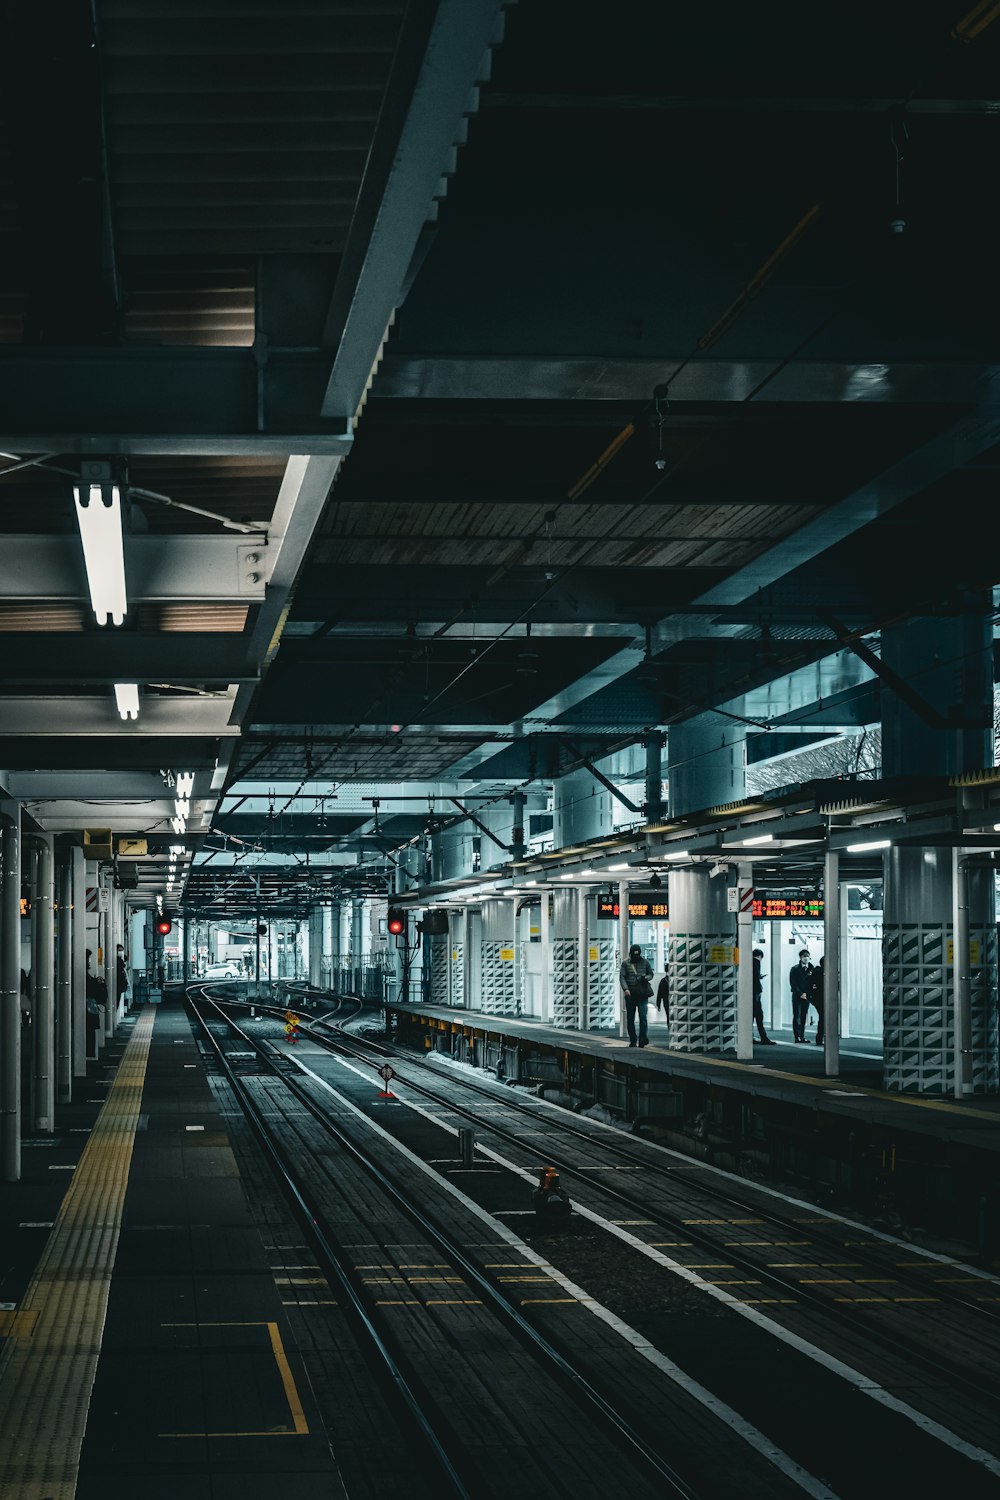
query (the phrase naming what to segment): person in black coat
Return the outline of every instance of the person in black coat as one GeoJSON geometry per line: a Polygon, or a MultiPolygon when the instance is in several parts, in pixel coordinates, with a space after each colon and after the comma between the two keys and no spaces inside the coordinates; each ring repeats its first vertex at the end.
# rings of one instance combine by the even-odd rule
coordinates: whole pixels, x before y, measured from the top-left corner
{"type": "Polygon", "coordinates": [[[658,1012],[662,1008],[664,1021],[668,1026],[670,1021],[669,986],[669,971],[665,970],[664,974],[658,984],[656,995],[656,1007],[658,1012]]]}
{"type": "Polygon", "coordinates": [[[638,1047],[648,1046],[647,1005],[652,992],[651,980],[653,972],[648,962],[643,958],[640,946],[635,944],[630,948],[628,958],[620,965],[620,980],[626,1005],[627,1027],[630,1040],[629,1047],[637,1046],[635,1021],[638,1013],[639,1024],[638,1047]]]}
{"type": "Polygon", "coordinates": [[[756,948],[752,952],[753,974],[753,1020],[756,1025],[760,1042],[765,1045],[774,1045],[773,1041],[767,1036],[764,1026],[762,1003],[762,972],[761,965],[764,954],[762,949],[756,948]]]}
{"type": "Polygon", "coordinates": [[[806,1022],[813,989],[813,971],[808,950],[800,950],[798,964],[792,968],[789,978],[792,1006],[794,1039],[796,1043],[804,1043],[806,1022]]]}
{"type": "Polygon", "coordinates": [[[825,1040],[824,987],[825,983],[824,964],[825,960],[822,956],[813,972],[813,981],[810,993],[810,1000],[817,1012],[817,1026],[816,1045],[823,1045],[825,1040]]]}

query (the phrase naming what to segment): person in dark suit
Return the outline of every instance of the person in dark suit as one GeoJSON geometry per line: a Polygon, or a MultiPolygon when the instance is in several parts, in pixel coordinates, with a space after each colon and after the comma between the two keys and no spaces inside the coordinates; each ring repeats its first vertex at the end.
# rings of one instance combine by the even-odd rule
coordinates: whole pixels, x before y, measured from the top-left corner
{"type": "Polygon", "coordinates": [[[789,978],[792,1007],[794,1040],[797,1044],[806,1042],[804,1033],[813,987],[813,970],[808,950],[800,950],[798,964],[792,968],[789,978]]]}
{"type": "Polygon", "coordinates": [[[825,1037],[825,1025],[824,992],[825,979],[824,968],[825,958],[821,957],[817,966],[813,971],[812,986],[810,993],[810,1001],[817,1012],[817,1034],[815,1039],[816,1045],[824,1045],[825,1037]]]}
{"type": "Polygon", "coordinates": [[[762,1004],[762,974],[761,965],[764,954],[762,949],[756,948],[752,950],[753,973],[753,1020],[756,1025],[760,1042],[765,1045],[772,1045],[776,1044],[765,1033],[762,1004]]]}

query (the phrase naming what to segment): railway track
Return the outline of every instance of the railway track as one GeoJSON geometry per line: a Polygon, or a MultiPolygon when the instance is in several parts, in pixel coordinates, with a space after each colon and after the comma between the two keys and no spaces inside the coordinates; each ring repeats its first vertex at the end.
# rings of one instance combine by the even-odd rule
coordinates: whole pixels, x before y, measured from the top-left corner
{"type": "MultiPolygon", "coordinates": [[[[415,1186],[360,1144],[319,1104],[306,1082],[294,1077],[274,1047],[249,1035],[202,990],[188,992],[192,1015],[264,1145],[316,1246],[317,1259],[352,1310],[354,1322],[368,1340],[413,1432],[451,1494],[506,1494],[515,1483],[528,1495],[604,1495],[624,1483],[632,1496],[675,1495],[695,1500],[706,1493],[680,1473],[651,1433],[640,1429],[608,1390],[598,1388],[573,1351],[538,1330],[506,1291],[477,1262],[440,1216],[429,1210],[424,1185],[415,1186]],[[463,1394],[452,1368],[441,1370],[441,1340],[414,1341],[412,1318],[402,1339],[373,1289],[412,1287],[391,1247],[408,1243],[426,1247],[436,1284],[443,1284],[476,1349],[490,1348],[495,1363],[517,1373],[517,1405],[544,1419],[544,1438],[528,1444],[522,1419],[503,1432],[503,1403],[471,1418],[468,1398],[464,1423],[439,1393],[446,1389],[460,1402],[463,1394]],[[476,1431],[487,1421],[502,1449],[522,1452],[523,1475],[488,1471],[477,1451],[483,1445],[462,1441],[471,1421],[476,1431]],[[365,1277],[344,1242],[345,1224],[353,1220],[349,1234],[369,1233],[358,1225],[379,1223],[380,1257],[375,1264],[387,1274],[365,1277]],[[344,1209],[345,1186],[365,1208],[360,1218],[344,1209]],[[241,1055],[236,1065],[227,1058],[227,1038],[236,1037],[241,1055]]],[[[759,1493],[781,1493],[781,1477],[772,1475],[759,1493]]],[[[470,1392],[482,1378],[481,1368],[464,1376],[470,1392]]],[[[454,1365],[456,1333],[443,1341],[454,1365]]],[[[830,1494],[820,1485],[811,1493],[830,1494]]]]}
{"type": "MultiPolygon", "coordinates": [[[[514,1099],[510,1090],[458,1076],[443,1079],[418,1059],[371,1039],[344,1036],[341,1021],[327,1016],[305,1026],[308,1034],[327,1048],[371,1067],[389,1055],[399,1064],[409,1103],[414,1093],[434,1109],[475,1124],[479,1138],[507,1151],[506,1162],[524,1175],[539,1161],[537,1138],[525,1140],[516,1127],[521,1120],[536,1128],[542,1114],[546,1126],[545,1159],[584,1191],[587,1201],[614,1205],[696,1252],[714,1257],[713,1266],[731,1274],[713,1279],[719,1290],[755,1281],[769,1296],[737,1299],[777,1305],[783,1325],[817,1342],[836,1329],[836,1343],[884,1370],[888,1362],[897,1366],[901,1382],[918,1371],[930,1395],[926,1416],[945,1439],[954,1436],[945,1421],[968,1433],[970,1441],[956,1440],[957,1451],[974,1448],[992,1475],[1000,1475],[1000,1464],[993,1453],[1000,1395],[996,1334],[997,1310],[988,1300],[1000,1291],[996,1279],[929,1254],[917,1258],[915,1249],[850,1224],[837,1231],[834,1216],[778,1212],[765,1189],[740,1185],[739,1194],[711,1179],[709,1170],[648,1143],[625,1143],[614,1131],[551,1106],[514,1099]],[[643,1170],[643,1195],[592,1179],[596,1152],[603,1161],[643,1170]],[[489,1099],[493,1111],[485,1121],[478,1101],[489,1099]],[[934,1405],[943,1376],[949,1392],[934,1405]],[[890,1281],[898,1295],[890,1301],[883,1288],[890,1281]],[[907,1250],[911,1261],[900,1264],[900,1250],[907,1250]],[[821,1258],[832,1253],[840,1258],[832,1265],[821,1258]],[[768,1262],[777,1249],[782,1258],[777,1265],[768,1262]],[[738,1231],[733,1226],[749,1219],[752,1225],[738,1231]],[[838,1303],[848,1286],[855,1295],[838,1303]]],[[[606,1210],[591,1216],[615,1229],[606,1210]]],[[[622,1239],[633,1242],[636,1236],[617,1231],[622,1239]]]]}

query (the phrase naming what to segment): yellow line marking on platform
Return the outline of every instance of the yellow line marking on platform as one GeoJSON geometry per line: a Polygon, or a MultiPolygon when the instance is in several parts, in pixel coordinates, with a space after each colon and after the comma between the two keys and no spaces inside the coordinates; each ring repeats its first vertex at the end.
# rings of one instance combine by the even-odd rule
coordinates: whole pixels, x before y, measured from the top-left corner
{"type": "Polygon", "coordinates": [[[934,1282],[940,1284],[977,1284],[980,1278],[960,1276],[951,1278],[937,1277],[933,1278],[934,1282]]]}
{"type": "Polygon", "coordinates": [[[898,1298],[892,1298],[894,1303],[935,1303],[941,1300],[935,1297],[908,1297],[898,1298]]]}
{"type": "Polygon", "coordinates": [[[548,1298],[521,1299],[520,1305],[543,1305],[559,1303],[563,1304],[570,1303],[579,1303],[580,1299],[573,1297],[554,1297],[548,1298]]]}
{"type": "Polygon", "coordinates": [[[5,1438],[0,1466],[0,1493],[8,1500],[72,1500],[99,1356],[156,1010],[146,1005],[137,1020],[115,1076],[86,1144],[19,1310],[18,1319],[0,1354],[0,1428],[5,1438]]]}
{"type": "Polygon", "coordinates": [[[254,1430],[196,1431],[189,1432],[171,1431],[157,1433],[159,1437],[183,1439],[198,1438],[233,1438],[308,1435],[309,1430],[276,1322],[261,1320],[212,1320],[162,1323],[160,1327],[215,1328],[240,1327],[262,1327],[268,1330],[269,1342],[278,1370],[293,1423],[291,1428],[285,1426],[254,1430]]]}
{"type": "Polygon", "coordinates": [[[838,1296],[833,1300],[843,1303],[889,1303],[892,1299],[883,1296],[854,1298],[843,1296],[838,1296]]]}

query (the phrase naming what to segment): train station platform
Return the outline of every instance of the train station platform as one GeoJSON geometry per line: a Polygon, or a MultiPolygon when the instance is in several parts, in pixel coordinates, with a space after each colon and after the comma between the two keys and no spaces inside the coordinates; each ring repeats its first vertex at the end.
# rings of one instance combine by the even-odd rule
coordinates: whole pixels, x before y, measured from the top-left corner
{"type": "Polygon", "coordinates": [[[754,1062],[668,1050],[665,1025],[650,1025],[650,1045],[640,1050],[614,1034],[554,1028],[534,1020],[420,1004],[389,1003],[386,1020],[401,1041],[497,1072],[505,1080],[568,1090],[578,1105],[602,1104],[620,1120],[647,1127],[673,1147],[730,1170],[792,1182],[828,1199],[938,1232],[958,1235],[975,1249],[1000,1254],[1000,1098],[944,1099],[893,1094],[880,1089],[880,1055],[874,1047],[844,1041],[839,1079],[823,1076],[823,1050],[810,1042],[799,1046],[775,1032],[776,1046],[755,1046],[754,1062]]]}
{"type": "Polygon", "coordinates": [[[379,1438],[380,1398],[340,1349],[336,1418],[319,1408],[329,1352],[345,1342],[328,1289],[238,1113],[231,1112],[178,999],[140,1008],[125,1019],[75,1105],[57,1113],[55,1134],[46,1141],[26,1141],[22,1181],[0,1185],[0,1298],[0,1492],[6,1500],[116,1500],[141,1494],[148,1500],[258,1500],[281,1493],[305,1500],[344,1496],[343,1475],[352,1469],[351,1494],[376,1494],[364,1476],[379,1438]]]}

